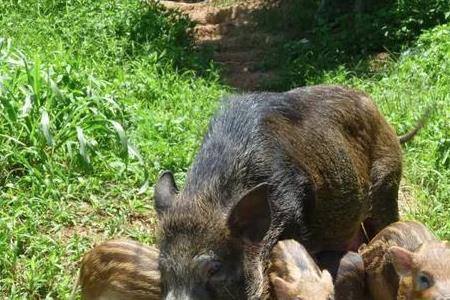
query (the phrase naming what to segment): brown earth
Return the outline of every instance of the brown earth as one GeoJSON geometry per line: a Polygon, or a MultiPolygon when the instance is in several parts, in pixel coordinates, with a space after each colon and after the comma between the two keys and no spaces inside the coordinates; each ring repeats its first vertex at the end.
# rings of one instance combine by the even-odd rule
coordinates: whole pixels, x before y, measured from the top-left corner
{"type": "Polygon", "coordinates": [[[276,2],[259,0],[233,1],[227,5],[216,0],[192,3],[177,1],[160,1],[167,8],[176,9],[189,16],[196,24],[194,31],[196,42],[200,47],[208,47],[213,50],[213,59],[222,69],[225,83],[241,91],[254,91],[266,89],[269,84],[279,78],[276,68],[269,68],[264,63],[275,48],[283,42],[284,36],[280,33],[270,33],[262,29],[259,25],[258,19],[269,7],[277,5],[276,2]]]}

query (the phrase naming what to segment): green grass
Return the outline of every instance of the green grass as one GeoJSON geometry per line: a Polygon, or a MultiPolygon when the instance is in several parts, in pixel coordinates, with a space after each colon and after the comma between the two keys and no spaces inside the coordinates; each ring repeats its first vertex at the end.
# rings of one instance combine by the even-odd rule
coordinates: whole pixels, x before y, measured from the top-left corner
{"type": "Polygon", "coordinates": [[[127,237],[153,244],[155,236],[155,217],[152,209],[151,190],[145,187],[152,184],[162,169],[172,169],[182,181],[215,104],[223,89],[217,82],[217,75],[197,56],[189,33],[190,23],[178,14],[166,12],[157,3],[146,7],[131,1],[1,1],[0,35],[3,39],[0,48],[0,264],[0,299],[63,299],[67,297],[74,279],[78,259],[94,242],[114,237],[127,237]]]}
{"type": "Polygon", "coordinates": [[[283,18],[276,14],[269,18],[267,25],[273,28],[282,28],[289,33],[290,37],[285,44],[278,49],[266,63],[270,66],[280,68],[284,77],[278,82],[273,82],[271,88],[282,90],[294,85],[304,85],[318,77],[321,73],[338,69],[344,66],[347,71],[353,72],[359,77],[373,75],[378,72],[371,69],[370,62],[371,56],[384,52],[389,52],[397,55],[413,45],[422,31],[450,22],[450,8],[448,0],[432,0],[426,1],[408,0],[386,1],[369,1],[375,6],[358,14],[350,12],[332,15],[328,13],[315,15],[315,19],[311,17],[316,10],[319,1],[313,0],[302,0],[300,1],[287,1],[286,11],[291,12],[288,17],[283,18]]]}
{"type": "MultiPolygon", "coordinates": [[[[134,238],[149,244],[154,243],[156,219],[152,207],[152,187],[159,172],[165,169],[172,169],[181,184],[218,98],[228,89],[219,84],[216,72],[209,67],[207,58],[200,56],[191,39],[192,24],[181,15],[163,10],[156,2],[144,7],[136,1],[79,0],[13,1],[0,1],[0,38],[0,188],[0,299],[66,299],[72,286],[79,257],[96,242],[117,237],[134,238]]],[[[287,84],[332,82],[352,85],[370,93],[398,132],[406,132],[431,102],[437,108],[426,127],[415,140],[405,147],[405,185],[418,200],[417,205],[406,217],[420,219],[432,227],[442,237],[450,238],[450,170],[450,97],[450,30],[448,25],[424,33],[414,46],[376,72],[364,76],[345,65],[322,69],[318,67],[301,78],[292,73],[287,84]]]]}

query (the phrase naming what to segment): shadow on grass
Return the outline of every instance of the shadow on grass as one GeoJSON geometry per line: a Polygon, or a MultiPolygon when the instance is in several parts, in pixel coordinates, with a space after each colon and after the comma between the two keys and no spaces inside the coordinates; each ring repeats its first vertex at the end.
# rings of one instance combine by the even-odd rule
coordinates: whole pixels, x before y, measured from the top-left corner
{"type": "MultiPolygon", "coordinates": [[[[238,86],[246,81],[260,89],[269,90],[284,90],[295,86],[318,82],[325,73],[343,68],[348,72],[355,73],[359,76],[369,76],[378,71],[388,58],[410,44],[423,30],[446,22],[447,0],[420,1],[416,0],[396,1],[369,1],[347,0],[339,2],[327,0],[269,0],[262,5],[252,5],[250,0],[245,4],[221,9],[209,22],[216,27],[216,37],[202,42],[201,48],[204,52],[197,56],[197,61],[208,62],[212,52],[230,54],[234,56],[218,62],[230,71],[223,74],[226,83],[228,75],[238,70],[243,70],[239,76],[228,80],[231,85],[238,86]],[[260,84],[251,83],[252,79],[262,81],[260,84]],[[268,76],[275,72],[278,76],[268,76]]],[[[155,32],[170,32],[171,40],[160,47],[167,49],[174,60],[185,65],[194,57],[189,53],[193,48],[191,36],[193,24],[180,14],[168,22],[161,20],[155,27],[155,20],[161,17],[147,11],[136,25],[131,37],[134,42],[145,45],[155,32]],[[184,28],[189,28],[189,36],[184,35],[184,28]]]]}
{"type": "Polygon", "coordinates": [[[165,64],[170,64],[181,71],[188,70],[193,70],[199,73],[205,72],[209,67],[209,63],[211,56],[208,52],[202,51],[197,48],[194,41],[193,32],[195,24],[186,15],[174,10],[169,10],[157,1],[149,1],[142,4],[139,10],[135,11],[128,19],[126,19],[118,31],[118,35],[126,37],[129,41],[127,51],[128,56],[133,59],[140,56],[146,56],[157,53],[158,57],[158,62],[165,64]]]}
{"type": "MultiPolygon", "coordinates": [[[[422,31],[444,23],[448,17],[448,2],[443,0],[421,1],[378,1],[373,5],[369,5],[371,1],[344,1],[348,6],[343,9],[332,7],[328,10],[323,7],[318,7],[314,20],[311,20],[311,13],[314,1],[309,1],[309,13],[308,18],[298,12],[299,8],[298,1],[288,0],[280,2],[286,6],[285,10],[294,24],[302,19],[311,26],[298,26],[293,30],[284,30],[290,33],[289,40],[279,48],[270,61],[280,66],[282,74],[278,83],[274,83],[273,89],[285,89],[300,85],[320,82],[324,74],[344,68],[348,72],[364,77],[372,75],[379,71],[390,55],[395,55],[418,37],[422,31]],[[361,3],[367,3],[363,7],[361,3]]],[[[320,1],[324,3],[337,1],[320,1]]]]}

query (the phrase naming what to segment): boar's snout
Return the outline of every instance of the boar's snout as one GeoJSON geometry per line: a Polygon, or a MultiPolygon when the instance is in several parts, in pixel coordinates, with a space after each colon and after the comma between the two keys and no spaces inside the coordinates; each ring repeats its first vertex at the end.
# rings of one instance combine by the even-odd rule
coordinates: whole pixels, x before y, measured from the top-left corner
{"type": "MultiPolygon", "coordinates": [[[[216,299],[216,297],[212,296],[206,289],[200,288],[195,288],[193,289],[177,289],[168,291],[167,295],[162,297],[162,299],[169,300],[209,300],[216,299]]],[[[233,296],[232,298],[229,299],[233,299],[233,296]]]]}
{"type": "Polygon", "coordinates": [[[188,292],[184,291],[177,291],[179,292],[174,291],[170,291],[165,297],[164,299],[167,300],[193,300],[194,298],[190,296],[188,292]]]}

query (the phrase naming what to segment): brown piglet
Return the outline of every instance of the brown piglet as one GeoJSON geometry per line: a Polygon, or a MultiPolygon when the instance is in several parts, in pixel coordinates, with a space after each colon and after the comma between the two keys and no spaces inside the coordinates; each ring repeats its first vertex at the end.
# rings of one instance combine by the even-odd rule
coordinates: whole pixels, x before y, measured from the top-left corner
{"type": "Polygon", "coordinates": [[[367,276],[367,283],[374,300],[392,300],[396,299],[407,300],[443,300],[450,299],[450,247],[448,242],[439,241],[428,228],[419,223],[411,221],[393,223],[377,234],[369,244],[361,249],[360,253],[363,258],[367,276]]]}
{"type": "Polygon", "coordinates": [[[360,254],[352,251],[324,251],[315,255],[316,260],[319,267],[328,271],[332,275],[334,282],[335,300],[368,300],[370,299],[365,281],[365,271],[363,259],[360,254]]]}
{"type": "Polygon", "coordinates": [[[357,253],[349,251],[345,254],[340,261],[335,280],[335,296],[336,300],[367,300],[371,299],[366,288],[365,279],[365,272],[364,263],[362,257],[357,253]]]}
{"type": "Polygon", "coordinates": [[[73,299],[77,285],[81,285],[81,299],[86,300],[155,300],[160,299],[161,295],[160,290],[160,273],[158,267],[158,262],[159,250],[154,247],[145,246],[137,242],[128,240],[111,240],[103,243],[95,247],[84,256],[81,262],[81,267],[78,282],[72,294],[73,299]]]}
{"type": "Polygon", "coordinates": [[[297,299],[308,300],[329,300],[334,299],[334,291],[332,278],[328,271],[321,271],[313,259],[302,245],[294,240],[284,240],[278,242],[273,249],[271,253],[271,264],[269,270],[270,281],[272,286],[272,298],[280,300],[293,300],[297,299]]]}

